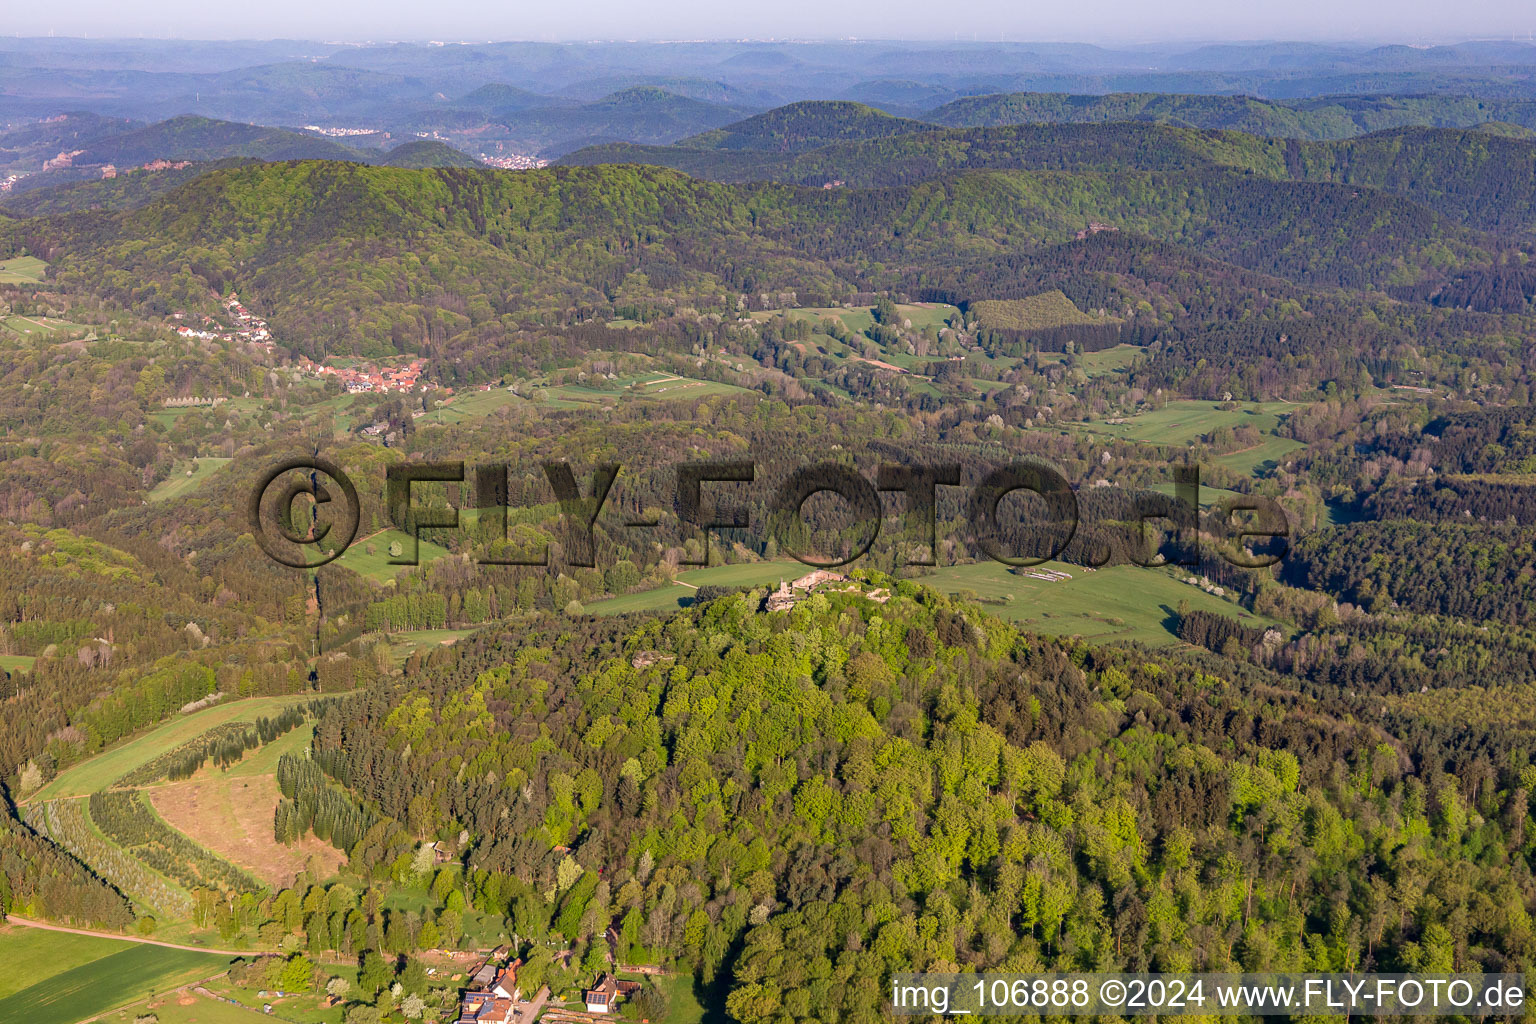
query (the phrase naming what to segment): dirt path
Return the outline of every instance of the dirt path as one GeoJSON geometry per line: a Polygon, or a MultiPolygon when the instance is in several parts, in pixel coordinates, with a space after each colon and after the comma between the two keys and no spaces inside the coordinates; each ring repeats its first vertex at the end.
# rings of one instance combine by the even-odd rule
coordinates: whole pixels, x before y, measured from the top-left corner
{"type": "Polygon", "coordinates": [[[260,951],[250,950],[236,951],[177,944],[143,937],[69,927],[30,920],[13,915],[9,915],[4,919],[5,923],[71,934],[112,939],[152,945],[179,950],[199,952],[236,957],[248,957],[260,951]]]}

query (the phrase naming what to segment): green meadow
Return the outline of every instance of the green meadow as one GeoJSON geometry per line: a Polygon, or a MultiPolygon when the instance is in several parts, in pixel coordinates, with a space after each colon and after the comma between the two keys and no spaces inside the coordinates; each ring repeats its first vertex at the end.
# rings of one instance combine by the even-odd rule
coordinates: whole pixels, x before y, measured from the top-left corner
{"type": "Polygon", "coordinates": [[[1179,602],[1186,600],[1193,609],[1210,611],[1241,620],[1246,626],[1272,626],[1274,621],[1255,615],[1233,602],[1181,581],[1185,571],[1124,565],[1088,570],[1081,566],[1052,562],[1040,567],[1068,574],[1072,578],[1055,583],[1009,572],[1007,567],[994,561],[941,568],[917,581],[950,593],[970,592],[983,602],[988,612],[1016,622],[1023,629],[1044,634],[1078,636],[1102,640],[1135,641],[1158,647],[1180,642],[1172,630],[1179,602]]]}
{"type": "Polygon", "coordinates": [[[0,973],[0,1002],[27,987],[69,970],[98,960],[129,948],[129,944],[120,940],[39,929],[16,925],[0,925],[0,949],[4,955],[7,970],[0,973]]]}
{"type": "Polygon", "coordinates": [[[45,338],[58,331],[69,330],[84,330],[84,326],[59,319],[44,316],[22,315],[11,315],[0,320],[0,324],[10,331],[28,340],[45,338]]]}
{"type": "Polygon", "coordinates": [[[1288,438],[1267,435],[1258,446],[1226,454],[1207,457],[1206,462],[1243,475],[1253,475],[1278,466],[1288,456],[1305,447],[1304,443],[1288,438]]]}
{"type": "Polygon", "coordinates": [[[589,614],[610,615],[637,612],[672,611],[691,603],[697,588],[708,585],[735,587],[752,587],[777,584],[780,580],[797,578],[812,571],[811,567],[792,561],[775,561],[723,565],[685,571],[676,575],[676,582],[652,590],[619,596],[590,604],[585,608],[589,614]]]}
{"type": "MultiPolygon", "coordinates": [[[[76,1024],[116,1008],[221,972],[231,961],[225,956],[142,944],[111,942],[120,949],[68,968],[0,999],[0,1020],[31,1024],[76,1024]]],[[[80,936],[68,937],[85,942],[113,941],[80,936]]],[[[14,971],[15,975],[32,980],[33,975],[14,971]]],[[[4,946],[9,951],[9,939],[4,946]]]]}
{"type": "Polygon", "coordinates": [[[170,476],[155,486],[147,495],[148,501],[157,502],[178,498],[194,492],[208,477],[232,460],[228,458],[210,457],[199,457],[191,460],[187,463],[179,463],[173,470],[170,476]]]}
{"type": "Polygon", "coordinates": [[[472,628],[405,631],[388,634],[390,658],[397,664],[403,661],[416,651],[432,647],[452,644],[476,632],[479,627],[472,628]]]}
{"type": "Polygon", "coordinates": [[[41,282],[48,264],[42,260],[31,256],[24,256],[0,261],[0,284],[35,284],[41,282]]]}
{"type": "MultiPolygon", "coordinates": [[[[388,529],[372,536],[355,540],[334,562],[376,582],[383,583],[393,579],[401,572],[413,566],[391,564],[390,544],[399,543],[402,558],[411,557],[416,541],[407,533],[394,529],[388,529]]],[[[426,539],[420,539],[417,557],[422,565],[450,554],[447,548],[426,539]]]]}
{"type": "Polygon", "coordinates": [[[1121,322],[1117,318],[1093,316],[1082,311],[1057,288],[1047,292],[1021,299],[1001,300],[983,300],[972,303],[968,308],[969,314],[985,327],[1028,331],[1075,325],[1091,325],[1121,322]]]}
{"type": "Polygon", "coordinates": [[[1099,421],[1080,425],[1080,429],[1123,439],[1159,445],[1185,444],[1222,427],[1235,427],[1246,424],[1262,432],[1273,431],[1281,416],[1296,406],[1282,402],[1258,403],[1241,403],[1231,409],[1221,409],[1222,403],[1194,400],[1178,400],[1115,423],[1099,421]]]}
{"type": "Polygon", "coordinates": [[[258,717],[271,715],[289,704],[310,699],[312,694],[250,698],[224,702],[191,714],[181,716],[67,769],[31,798],[29,802],[65,797],[87,795],[107,788],[124,775],[150,760],[200,735],[213,727],[229,722],[254,722],[258,717]]]}

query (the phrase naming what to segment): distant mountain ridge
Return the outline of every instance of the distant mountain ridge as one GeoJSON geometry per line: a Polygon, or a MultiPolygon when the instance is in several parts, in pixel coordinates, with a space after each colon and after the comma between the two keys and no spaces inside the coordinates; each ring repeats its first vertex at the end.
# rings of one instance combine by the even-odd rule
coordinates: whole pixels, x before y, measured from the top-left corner
{"type": "Polygon", "coordinates": [[[801,152],[838,142],[888,137],[933,129],[933,124],[894,116],[868,105],[851,101],[806,101],[780,107],[709,132],[681,140],[677,145],[686,148],[724,150],[748,150],[768,152],[801,152]]]}
{"type": "Polygon", "coordinates": [[[1331,141],[1304,141],[1147,122],[1125,121],[1104,124],[1070,123],[939,129],[838,143],[798,153],[702,149],[689,146],[651,147],[612,145],[581,150],[562,159],[564,164],[643,163],[670,167],[698,177],[727,182],[776,181],[808,185],[842,183],[849,187],[901,186],[963,171],[1171,172],[1195,166],[1230,168],[1278,181],[1344,184],[1394,193],[1434,209],[1474,229],[1520,234],[1536,233],[1536,141],[1478,129],[1404,128],[1331,141]]]}
{"type": "Polygon", "coordinates": [[[1129,93],[1090,96],[1055,93],[1012,93],[964,97],[924,113],[924,119],[949,127],[988,127],[1037,123],[1102,123],[1133,120],[1187,125],[1196,128],[1232,130],[1273,137],[1318,140],[1338,139],[1403,127],[1470,127],[1489,122],[1505,122],[1536,129],[1536,100],[1490,100],[1460,96],[1327,96],[1283,102],[1241,95],[1229,96],[1129,93]]]}

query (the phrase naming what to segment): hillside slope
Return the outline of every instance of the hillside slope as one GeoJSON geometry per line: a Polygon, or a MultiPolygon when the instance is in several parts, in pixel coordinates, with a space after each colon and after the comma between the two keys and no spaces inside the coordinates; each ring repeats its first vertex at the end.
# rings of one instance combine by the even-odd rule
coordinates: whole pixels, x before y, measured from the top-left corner
{"type": "Polygon", "coordinates": [[[1091,221],[1193,247],[1208,256],[1313,286],[1366,288],[1415,283],[1441,267],[1485,265],[1496,258],[1496,244],[1404,199],[1342,184],[1280,181],[1219,167],[1143,172],[991,171],[950,175],[899,188],[823,190],[771,184],[733,186],[699,181],[664,169],[627,167],[555,168],[512,175],[465,169],[406,170],[329,162],[252,165],[209,174],[136,211],[33,224],[23,230],[53,240],[56,278],[137,302],[146,281],[157,281],[156,302],[195,306],[237,283],[290,335],[324,346],[372,336],[418,337],[432,316],[451,334],[496,320],[498,308],[555,309],[597,301],[642,266],[649,283],[635,297],[664,295],[712,306],[754,286],[806,290],[847,289],[881,266],[994,255],[1069,240],[1091,221]],[[427,255],[437,258],[437,292],[416,296],[413,269],[427,255]]]}
{"type": "Polygon", "coordinates": [[[893,116],[866,104],[847,101],[807,101],[777,108],[716,130],[685,139],[677,144],[682,147],[731,151],[798,152],[844,141],[880,138],[927,130],[933,126],[920,121],[893,116]]]}

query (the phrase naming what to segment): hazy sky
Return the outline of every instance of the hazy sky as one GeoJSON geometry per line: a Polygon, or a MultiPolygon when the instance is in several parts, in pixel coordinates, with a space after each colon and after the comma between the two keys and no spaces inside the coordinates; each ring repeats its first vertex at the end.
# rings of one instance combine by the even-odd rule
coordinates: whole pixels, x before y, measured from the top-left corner
{"type": "Polygon", "coordinates": [[[511,40],[766,38],[818,38],[1071,40],[1117,42],[1169,40],[1338,39],[1401,42],[1441,42],[1472,38],[1525,38],[1536,29],[1536,5],[1529,0],[1119,0],[775,0],[766,3],[723,0],[663,0],[649,4],[618,0],[549,0],[497,3],[486,0],[343,0],[269,0],[234,4],[217,0],[46,0],[0,0],[2,32],[13,35],[146,36],[217,39],[246,38],[511,40]]]}

